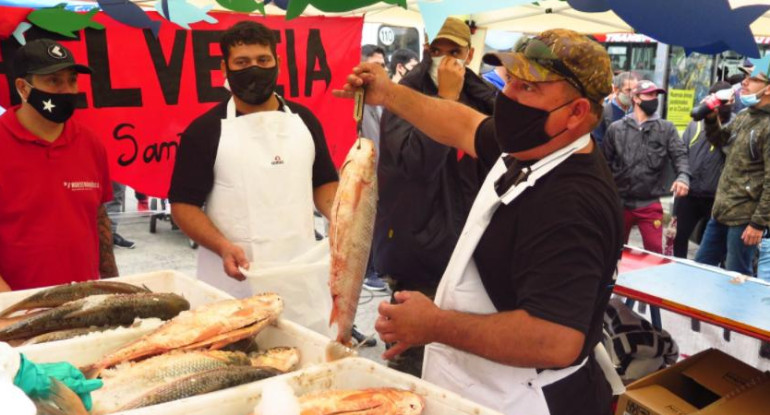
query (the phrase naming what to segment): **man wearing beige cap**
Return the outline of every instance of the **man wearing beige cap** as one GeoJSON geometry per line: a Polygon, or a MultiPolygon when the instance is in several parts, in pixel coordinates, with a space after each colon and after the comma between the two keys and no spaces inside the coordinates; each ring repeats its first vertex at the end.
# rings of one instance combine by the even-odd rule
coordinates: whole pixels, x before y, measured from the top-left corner
{"type": "Polygon", "coordinates": [[[390,358],[413,346],[426,345],[423,375],[425,379],[506,414],[549,415],[608,414],[612,391],[594,352],[601,338],[603,314],[611,293],[622,244],[622,214],[619,198],[605,161],[589,135],[600,119],[603,98],[611,92],[612,74],[609,57],[602,46],[570,30],[551,30],[519,43],[514,52],[485,55],[485,63],[508,68],[512,78],[497,98],[493,118],[448,100],[426,97],[404,87],[392,85],[383,71],[369,64],[357,67],[338,96],[351,97],[355,88],[366,86],[368,103],[383,105],[437,141],[461,149],[492,169],[482,184],[437,291],[435,304],[418,292],[402,291],[395,294],[396,304],[381,303],[376,328],[384,341],[396,343],[383,357],[390,358]]]}
{"type": "MultiPolygon", "coordinates": [[[[379,198],[373,243],[374,268],[387,279],[393,292],[403,290],[418,291],[433,298],[479,187],[480,166],[477,160],[450,146],[435,142],[407,119],[386,109],[381,120],[381,153],[378,168],[379,198]]],[[[399,84],[423,94],[461,103],[485,114],[492,114],[496,91],[473,72],[466,69],[465,64],[472,56],[470,28],[461,20],[449,17],[431,44],[425,59],[406,75],[399,84]]],[[[390,367],[420,377],[423,359],[423,347],[414,347],[389,362],[390,367]]]]}

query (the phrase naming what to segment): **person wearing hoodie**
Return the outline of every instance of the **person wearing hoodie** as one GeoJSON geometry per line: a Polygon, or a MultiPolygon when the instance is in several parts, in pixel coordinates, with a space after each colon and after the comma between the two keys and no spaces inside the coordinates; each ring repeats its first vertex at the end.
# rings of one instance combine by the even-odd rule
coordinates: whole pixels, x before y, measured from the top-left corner
{"type": "Polygon", "coordinates": [[[682,197],[688,194],[690,172],[686,149],[673,123],[663,119],[656,113],[659,101],[658,95],[666,92],[650,81],[640,81],[632,95],[634,107],[633,112],[610,125],[603,140],[603,150],[618,189],[624,207],[625,241],[627,243],[632,227],[637,224],[643,240],[644,249],[658,253],[662,253],[663,210],[659,198],[670,191],[677,197],[682,197]],[[672,163],[677,177],[669,190],[665,185],[664,168],[667,161],[672,163]]]}
{"type": "MultiPolygon", "coordinates": [[[[393,292],[407,290],[419,291],[430,297],[434,295],[459,236],[483,177],[477,160],[449,146],[437,143],[411,124],[386,109],[382,115],[380,154],[378,169],[379,198],[373,243],[373,257],[376,270],[387,279],[393,292]]],[[[496,90],[464,66],[473,58],[470,28],[462,21],[455,18],[448,18],[431,44],[423,60],[399,83],[426,95],[459,102],[490,116],[493,111],[496,90]]],[[[403,354],[401,358],[391,362],[391,367],[419,376],[421,372],[423,348],[414,348],[403,354]]]]}

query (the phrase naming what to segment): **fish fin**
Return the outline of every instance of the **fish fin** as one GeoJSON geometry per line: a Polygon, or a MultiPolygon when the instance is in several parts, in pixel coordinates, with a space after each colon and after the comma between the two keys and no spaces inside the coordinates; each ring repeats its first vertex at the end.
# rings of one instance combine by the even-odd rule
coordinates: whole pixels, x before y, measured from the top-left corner
{"type": "Polygon", "coordinates": [[[71,390],[64,384],[55,378],[51,377],[51,392],[47,398],[34,400],[39,415],[88,415],[88,411],[85,408],[81,399],[76,393],[71,390]]]}
{"type": "Polygon", "coordinates": [[[286,14],[285,19],[290,20],[300,16],[304,11],[310,3],[310,0],[290,0],[286,10],[286,14]]]}
{"type": "Polygon", "coordinates": [[[87,379],[94,379],[98,377],[103,368],[102,368],[97,364],[99,363],[95,363],[79,368],[80,370],[84,375],[87,379]]]}

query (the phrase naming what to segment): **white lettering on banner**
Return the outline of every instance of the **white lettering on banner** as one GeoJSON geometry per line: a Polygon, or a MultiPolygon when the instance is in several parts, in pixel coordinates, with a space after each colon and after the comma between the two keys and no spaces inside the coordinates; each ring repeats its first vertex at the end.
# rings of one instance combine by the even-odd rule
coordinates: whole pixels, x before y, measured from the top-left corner
{"type": "Polygon", "coordinates": [[[655,40],[642,34],[630,33],[610,33],[606,35],[606,42],[613,42],[636,43],[651,43],[655,42],[655,40]]]}
{"type": "Polygon", "coordinates": [[[84,181],[75,181],[69,182],[65,181],[63,186],[70,190],[75,191],[79,191],[96,190],[100,189],[100,182],[84,181]]]}
{"type": "Polygon", "coordinates": [[[770,44],[770,37],[762,36],[756,36],[755,39],[756,43],[759,44],[770,44]]]}

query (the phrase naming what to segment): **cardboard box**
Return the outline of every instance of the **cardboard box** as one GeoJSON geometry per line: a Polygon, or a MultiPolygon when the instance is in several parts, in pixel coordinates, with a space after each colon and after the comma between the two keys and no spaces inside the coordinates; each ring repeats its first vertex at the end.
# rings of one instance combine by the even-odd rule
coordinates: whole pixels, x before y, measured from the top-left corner
{"type": "Polygon", "coordinates": [[[762,372],[716,349],[708,349],[663,370],[654,373],[627,386],[627,390],[620,398],[615,415],[764,415],[770,413],[770,374],[762,372]]]}

